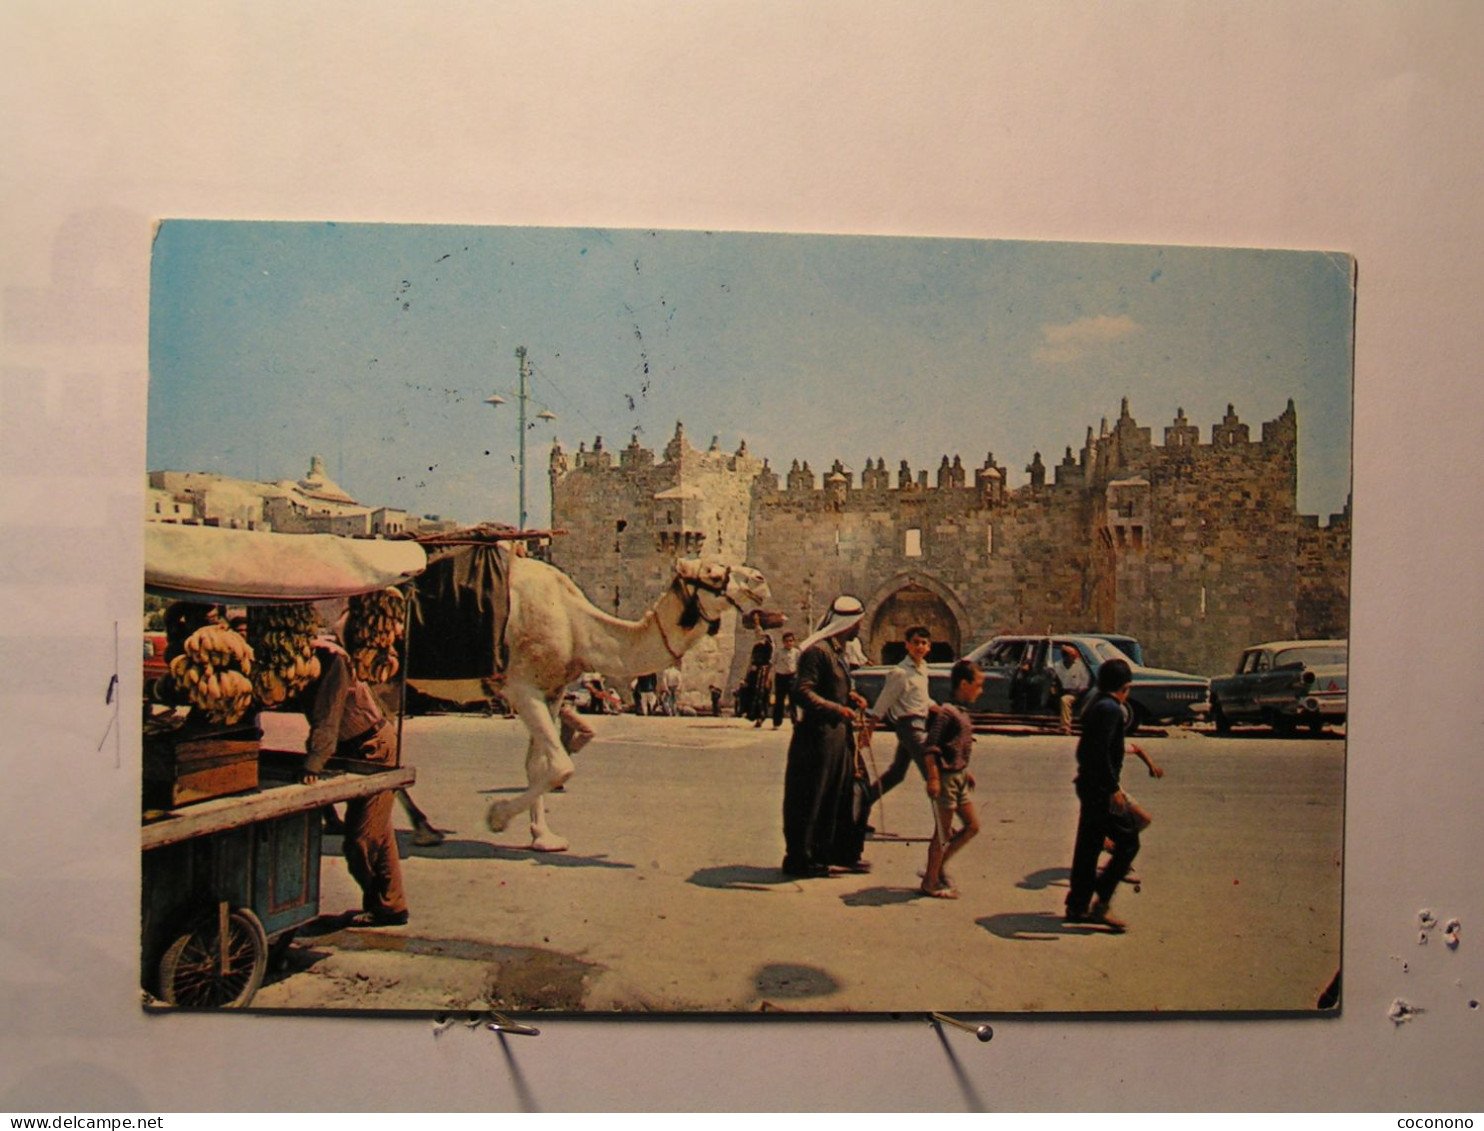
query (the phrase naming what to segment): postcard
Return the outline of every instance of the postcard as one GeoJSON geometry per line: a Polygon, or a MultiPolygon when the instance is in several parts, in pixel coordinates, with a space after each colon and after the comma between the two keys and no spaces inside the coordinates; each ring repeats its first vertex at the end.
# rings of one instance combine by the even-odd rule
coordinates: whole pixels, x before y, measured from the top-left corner
{"type": "Polygon", "coordinates": [[[1355,264],[1345,253],[841,235],[164,220],[152,254],[144,597],[141,984],[152,1006],[267,1010],[561,1013],[1316,1013],[1340,1004],[1355,264]]]}

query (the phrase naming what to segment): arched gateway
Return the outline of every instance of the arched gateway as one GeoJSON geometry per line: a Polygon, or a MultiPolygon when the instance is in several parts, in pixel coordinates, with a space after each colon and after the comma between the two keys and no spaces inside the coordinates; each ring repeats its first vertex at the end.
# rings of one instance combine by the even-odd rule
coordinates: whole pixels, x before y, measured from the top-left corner
{"type": "Polygon", "coordinates": [[[963,626],[968,623],[967,612],[952,591],[928,575],[908,572],[892,578],[867,602],[863,619],[862,646],[873,662],[893,664],[905,655],[905,633],[912,625],[924,625],[932,632],[933,646],[928,658],[932,662],[952,660],[961,654],[963,626]]]}

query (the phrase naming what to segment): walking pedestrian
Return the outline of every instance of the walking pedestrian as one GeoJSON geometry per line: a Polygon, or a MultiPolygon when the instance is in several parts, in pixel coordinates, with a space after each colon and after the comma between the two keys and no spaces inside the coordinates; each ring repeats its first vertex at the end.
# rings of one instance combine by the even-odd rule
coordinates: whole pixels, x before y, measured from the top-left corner
{"type": "Polygon", "coordinates": [[[792,700],[794,684],[801,652],[793,632],[784,632],[781,647],[774,657],[774,695],[772,716],[774,729],[781,727],[785,714],[792,723],[796,718],[796,710],[792,700]]]}
{"type": "Polygon", "coordinates": [[[931,635],[927,626],[911,626],[906,633],[906,656],[888,672],[881,691],[867,715],[868,730],[884,724],[892,728],[898,739],[894,760],[872,789],[872,801],[878,800],[902,781],[911,765],[921,766],[929,715],[935,706],[929,692],[929,678],[925,659],[931,648],[931,635]]]}
{"type": "Polygon", "coordinates": [[[786,852],[782,866],[783,873],[799,878],[828,876],[831,863],[856,871],[866,871],[856,847],[853,857],[850,848],[856,837],[850,827],[854,773],[854,730],[857,710],[865,706],[865,700],[852,690],[850,674],[843,657],[844,644],[856,635],[864,608],[856,597],[838,596],[816,632],[803,643],[793,695],[801,714],[789,743],[784,784],[783,821],[786,852]]]}
{"type": "Polygon", "coordinates": [[[982,693],[985,674],[974,661],[958,660],[951,671],[951,700],[937,710],[926,739],[922,763],[927,793],[934,806],[935,825],[921,887],[924,896],[955,900],[959,895],[945,871],[947,863],[981,830],[975,805],[971,798],[976,783],[968,767],[974,741],[973,723],[967,709],[982,693]],[[952,830],[955,816],[961,824],[957,831],[952,830]]]}
{"type": "Polygon", "coordinates": [[[1126,701],[1132,676],[1128,663],[1119,659],[1106,660],[1097,671],[1096,694],[1082,713],[1082,731],[1076,749],[1078,772],[1074,782],[1080,808],[1070,876],[1070,890],[1066,900],[1066,918],[1069,922],[1101,924],[1118,933],[1126,929],[1126,924],[1110,912],[1111,903],[1140,849],[1139,833],[1120,783],[1125,751],[1126,701]],[[1106,840],[1112,855],[1100,871],[1096,865],[1106,840]]]}

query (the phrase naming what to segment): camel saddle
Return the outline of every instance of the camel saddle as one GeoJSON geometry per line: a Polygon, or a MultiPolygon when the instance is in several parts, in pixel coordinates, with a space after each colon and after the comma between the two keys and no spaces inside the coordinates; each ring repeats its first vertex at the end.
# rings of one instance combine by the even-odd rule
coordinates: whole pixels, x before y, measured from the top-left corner
{"type": "Polygon", "coordinates": [[[510,607],[508,549],[500,544],[460,544],[430,552],[426,569],[413,583],[408,678],[431,680],[499,679],[507,667],[509,656],[506,631],[510,607]]]}

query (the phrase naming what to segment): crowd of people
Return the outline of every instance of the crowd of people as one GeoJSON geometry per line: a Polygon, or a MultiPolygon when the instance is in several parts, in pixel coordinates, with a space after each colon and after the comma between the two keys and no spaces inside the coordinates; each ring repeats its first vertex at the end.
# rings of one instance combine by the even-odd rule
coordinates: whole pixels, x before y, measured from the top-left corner
{"type": "MultiPolygon", "coordinates": [[[[935,820],[919,892],[928,898],[959,899],[947,865],[980,831],[971,761],[975,735],[969,709],[979,699],[985,676],[977,664],[961,659],[952,667],[948,702],[932,700],[926,658],[933,644],[929,628],[915,625],[905,632],[905,657],[891,669],[874,704],[853,690],[851,670],[865,662],[858,639],[864,609],[856,597],[840,596],[805,641],[786,631],[777,647],[767,632],[758,633],[736,701],[737,717],[780,728],[786,717],[793,725],[786,760],[783,803],[784,873],[799,879],[871,871],[864,854],[872,808],[917,768],[935,820]],[[877,730],[889,730],[895,738],[894,757],[873,781],[862,752],[877,730]]],[[[1151,817],[1122,786],[1125,753],[1141,758],[1153,778],[1164,774],[1140,747],[1125,740],[1131,671],[1126,661],[1110,660],[1090,674],[1074,649],[1067,648],[1054,669],[1062,732],[1071,734],[1074,708],[1081,702],[1074,785],[1079,806],[1065,919],[1123,931],[1126,925],[1109,910],[1120,884],[1128,875],[1151,817]]],[[[314,642],[321,673],[292,705],[308,716],[310,728],[302,779],[313,783],[333,755],[350,756],[375,764],[393,761],[392,732],[372,690],[352,671],[337,624],[314,642]]],[[[393,793],[382,793],[347,804],[342,843],[351,874],[364,894],[358,921],[367,926],[401,925],[409,919],[391,816],[393,793]]],[[[632,686],[636,713],[676,715],[682,675],[675,666],[637,678],[632,686]]],[[[594,729],[565,701],[558,715],[563,746],[574,755],[594,738],[594,729]]],[[[181,604],[169,610],[166,628],[175,650],[198,624],[188,618],[206,608],[181,604]]],[[[403,793],[421,845],[443,839],[403,793]]],[[[721,714],[721,689],[709,687],[712,713],[721,714]]]]}
{"type": "MultiPolygon", "coordinates": [[[[980,697],[985,675],[975,662],[959,659],[951,669],[949,701],[939,704],[931,698],[926,659],[932,645],[930,629],[914,625],[905,634],[906,656],[889,672],[873,705],[852,689],[851,660],[864,610],[857,598],[840,596],[792,661],[791,712],[797,714],[786,762],[783,806],[784,874],[801,879],[871,870],[863,855],[872,807],[917,768],[933,812],[934,826],[919,892],[929,898],[956,900],[960,895],[946,868],[980,830],[970,764],[975,735],[969,709],[980,697]],[[897,739],[892,764],[872,782],[861,751],[877,729],[889,729],[897,739]]],[[[1079,806],[1064,921],[1122,931],[1127,928],[1110,907],[1136,856],[1150,815],[1122,787],[1125,753],[1141,758],[1153,778],[1164,774],[1140,747],[1126,741],[1131,668],[1122,660],[1109,660],[1092,675],[1072,649],[1057,664],[1056,683],[1062,732],[1072,734],[1073,710],[1081,703],[1074,786],[1079,806]]],[[[758,688],[764,681],[750,672],[772,653],[760,640],[752,651],[748,686],[758,688]]],[[[755,702],[748,714],[761,722],[755,702]]]]}

